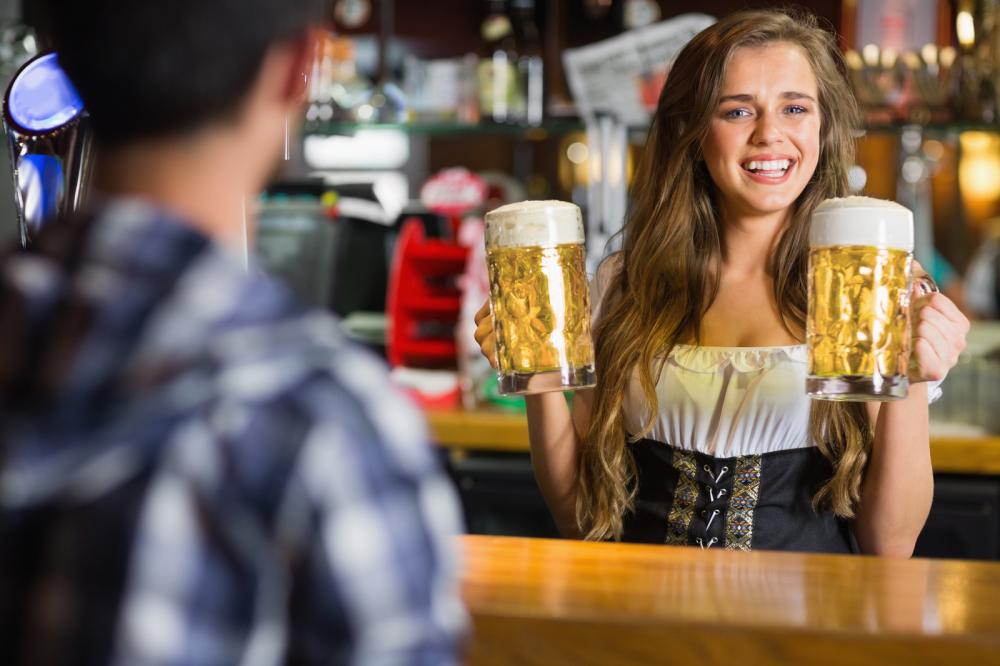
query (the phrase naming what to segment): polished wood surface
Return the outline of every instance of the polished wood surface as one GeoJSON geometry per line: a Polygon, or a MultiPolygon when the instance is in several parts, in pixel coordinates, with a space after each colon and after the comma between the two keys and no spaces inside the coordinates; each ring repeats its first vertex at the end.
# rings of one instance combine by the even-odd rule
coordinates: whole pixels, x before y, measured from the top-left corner
{"type": "MultiPolygon", "coordinates": [[[[455,410],[430,410],[427,414],[434,441],[441,446],[462,450],[474,451],[527,452],[529,448],[527,421],[523,413],[488,410],[455,410]]],[[[931,454],[935,472],[942,473],[989,475],[1000,475],[1000,436],[970,437],[946,437],[932,436],[931,441],[931,454]]]]}
{"type": "Polygon", "coordinates": [[[938,560],[892,560],[869,557],[767,552],[735,552],[689,548],[498,537],[462,536],[463,564],[462,589],[475,626],[467,663],[474,665],[526,664],[698,664],[860,666],[879,664],[1000,664],[1000,564],[938,560]]]}

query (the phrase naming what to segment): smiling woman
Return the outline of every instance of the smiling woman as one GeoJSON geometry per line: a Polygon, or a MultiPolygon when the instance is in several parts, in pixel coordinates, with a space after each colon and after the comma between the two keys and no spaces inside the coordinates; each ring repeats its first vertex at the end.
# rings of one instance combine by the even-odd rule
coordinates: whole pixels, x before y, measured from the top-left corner
{"type": "MultiPolygon", "coordinates": [[[[592,539],[617,539],[745,550],[758,548],[909,555],[929,509],[932,482],[927,431],[927,371],[912,369],[910,398],[876,408],[849,402],[812,403],[805,392],[807,351],[803,344],[809,223],[813,211],[824,199],[846,196],[859,114],[834,37],[820,28],[811,13],[752,11],[731,14],[694,37],[679,55],[663,89],[636,178],[621,251],[602,263],[592,285],[597,388],[577,393],[571,415],[560,396],[529,396],[527,401],[533,465],[547,502],[563,532],[592,539]]],[[[947,299],[939,295],[914,301],[916,367],[942,369],[955,364],[968,324],[947,299]]],[[[495,344],[487,311],[478,320],[477,338],[489,357],[495,344]]]]}
{"type": "Polygon", "coordinates": [[[790,42],[776,42],[762,46],[742,48],[734,52],[727,68],[717,114],[712,119],[703,146],[703,158],[710,175],[720,192],[719,202],[725,219],[773,214],[784,214],[803,190],[815,171],[819,154],[820,117],[818,103],[818,83],[802,47],[790,42]]]}

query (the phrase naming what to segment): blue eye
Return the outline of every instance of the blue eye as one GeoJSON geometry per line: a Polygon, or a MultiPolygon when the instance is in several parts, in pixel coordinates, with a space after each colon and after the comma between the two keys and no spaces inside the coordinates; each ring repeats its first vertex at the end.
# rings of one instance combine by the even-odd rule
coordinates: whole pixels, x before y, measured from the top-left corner
{"type": "Polygon", "coordinates": [[[794,115],[806,113],[808,112],[808,109],[802,106],[797,105],[794,105],[787,107],[786,112],[794,115]]]}
{"type": "Polygon", "coordinates": [[[726,118],[742,118],[747,117],[750,115],[749,111],[743,108],[736,108],[724,112],[723,115],[726,118]]]}

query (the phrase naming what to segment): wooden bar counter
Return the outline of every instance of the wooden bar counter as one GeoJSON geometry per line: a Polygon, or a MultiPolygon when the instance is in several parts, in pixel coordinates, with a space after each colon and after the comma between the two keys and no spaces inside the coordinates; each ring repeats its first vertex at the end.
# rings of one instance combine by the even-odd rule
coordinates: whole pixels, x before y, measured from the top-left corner
{"type": "Polygon", "coordinates": [[[473,665],[644,664],[865,666],[879,664],[983,666],[1000,662],[1000,564],[943,560],[894,560],[869,557],[767,552],[729,552],[720,550],[500,537],[461,536],[463,556],[462,588],[475,627],[467,662],[473,665]]]}
{"type": "MultiPolygon", "coordinates": [[[[452,409],[427,411],[427,416],[435,443],[441,446],[468,451],[525,452],[529,451],[527,422],[524,414],[491,410],[474,410],[452,409]]],[[[931,441],[932,462],[936,473],[957,474],[1000,475],[1000,436],[968,437],[952,436],[948,437],[932,436],[931,441]]]]}

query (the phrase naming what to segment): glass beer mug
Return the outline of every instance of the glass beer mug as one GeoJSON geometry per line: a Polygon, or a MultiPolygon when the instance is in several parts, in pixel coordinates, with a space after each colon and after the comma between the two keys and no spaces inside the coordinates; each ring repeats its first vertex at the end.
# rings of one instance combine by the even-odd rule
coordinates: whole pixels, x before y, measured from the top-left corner
{"type": "Polygon", "coordinates": [[[500,394],[533,393],[590,387],[595,383],[594,354],[590,325],[589,293],[585,270],[584,233],[580,209],[573,204],[557,201],[526,201],[500,207],[486,215],[486,249],[496,341],[500,394]]]}
{"type": "Polygon", "coordinates": [[[893,400],[906,398],[908,390],[907,374],[911,341],[909,314],[913,241],[913,220],[911,211],[896,203],[863,197],[825,200],[813,212],[809,241],[807,338],[809,363],[806,393],[815,398],[833,400],[893,400]]]}

